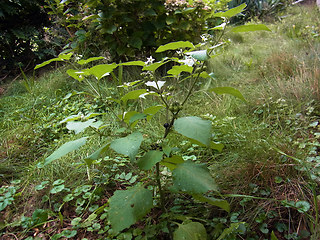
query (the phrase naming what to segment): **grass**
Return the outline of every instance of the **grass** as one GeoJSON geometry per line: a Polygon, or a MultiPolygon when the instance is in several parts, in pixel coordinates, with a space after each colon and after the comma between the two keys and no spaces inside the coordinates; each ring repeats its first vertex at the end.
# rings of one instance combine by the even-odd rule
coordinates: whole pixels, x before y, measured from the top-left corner
{"type": "MultiPolygon", "coordinates": [[[[229,96],[219,96],[201,90],[205,83],[201,85],[185,107],[182,116],[197,115],[213,121],[213,139],[226,147],[220,152],[201,148],[186,142],[184,138],[173,134],[167,140],[169,145],[178,141],[181,152],[186,152],[185,157],[191,157],[207,164],[218,184],[222,194],[238,194],[254,196],[260,199],[244,197],[227,197],[233,209],[230,215],[223,214],[215,208],[199,206],[200,212],[191,204],[181,205],[181,210],[207,216],[206,227],[213,235],[218,228],[217,221],[232,223],[236,219],[247,222],[247,237],[253,239],[268,238],[272,230],[279,239],[299,239],[300,230],[304,228],[314,235],[309,239],[317,239],[320,233],[318,229],[311,230],[316,216],[312,193],[309,187],[314,182],[304,168],[305,164],[315,171],[313,178],[317,178],[319,137],[319,101],[320,61],[318,53],[320,48],[319,35],[319,15],[316,9],[292,8],[279,21],[268,25],[272,29],[271,33],[228,34],[231,41],[225,48],[225,52],[211,60],[206,67],[216,75],[211,86],[232,86],[240,89],[247,100],[247,104],[229,96]],[[300,212],[295,208],[287,208],[282,200],[293,201],[307,201],[311,207],[310,211],[300,212]],[[301,164],[278,151],[303,160],[301,164]],[[279,226],[290,228],[281,232],[279,226]]],[[[0,99],[0,130],[0,177],[1,185],[6,186],[14,179],[21,179],[21,197],[17,196],[17,203],[8,209],[0,222],[10,222],[24,214],[30,217],[35,208],[53,208],[54,202],[59,203],[64,195],[50,195],[48,187],[41,192],[33,190],[35,186],[47,180],[52,184],[56,179],[63,179],[67,188],[74,189],[85,184],[104,186],[101,182],[108,182],[107,187],[101,190],[100,204],[104,204],[107,200],[104,196],[108,196],[116,189],[127,188],[126,182],[119,177],[122,172],[137,174],[136,168],[121,157],[115,165],[113,155],[110,161],[101,160],[97,165],[89,167],[83,164],[83,159],[105,143],[99,136],[90,138],[87,145],[41,169],[37,168],[37,164],[52,153],[54,149],[66,142],[77,139],[92,130],[76,135],[70,134],[60,121],[73,114],[93,112],[107,113],[99,118],[108,126],[100,133],[108,135],[124,133],[117,132],[114,114],[122,111],[114,105],[106,104],[106,99],[99,100],[89,96],[75,95],[69,98],[63,99],[72,90],[91,90],[86,86],[72,80],[65,73],[66,68],[60,68],[37,79],[32,94],[28,93],[20,82],[14,82],[0,99]],[[47,194],[50,200],[41,203],[41,198],[47,194]]],[[[138,126],[143,126],[147,148],[164,134],[165,113],[160,113],[148,123],[141,122],[138,126]]],[[[106,80],[101,86],[103,96],[116,95],[115,83],[106,80]]],[[[131,105],[132,110],[138,110],[143,106],[156,105],[159,100],[152,98],[131,105]]],[[[124,73],[123,82],[129,82],[140,78],[139,74],[134,68],[124,73]]],[[[74,215],[74,206],[66,204],[64,221],[69,224],[74,215]]],[[[184,86],[176,84],[174,96],[179,100],[183,99],[184,86]]],[[[137,175],[141,179],[148,179],[151,173],[137,175]]],[[[7,233],[15,227],[7,227],[7,233]]],[[[91,214],[85,211],[84,216],[91,214]]]]}

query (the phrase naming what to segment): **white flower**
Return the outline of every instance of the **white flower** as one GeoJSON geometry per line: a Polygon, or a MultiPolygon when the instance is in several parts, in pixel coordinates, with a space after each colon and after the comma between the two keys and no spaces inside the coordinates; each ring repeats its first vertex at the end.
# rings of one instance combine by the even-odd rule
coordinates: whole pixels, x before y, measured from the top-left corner
{"type": "Polygon", "coordinates": [[[179,60],[179,62],[192,67],[195,63],[196,61],[193,57],[189,56],[187,57],[183,60],[179,60]]]}
{"type": "Polygon", "coordinates": [[[181,55],[183,53],[182,49],[179,50],[175,52],[178,53],[176,54],[181,55]]]}
{"type": "Polygon", "coordinates": [[[204,34],[200,36],[202,41],[207,41],[208,39],[206,35],[204,34]]]}
{"type": "Polygon", "coordinates": [[[156,81],[158,82],[152,81],[153,82],[149,81],[145,83],[147,86],[150,86],[160,90],[163,86],[165,83],[165,81],[156,81]]]}
{"type": "Polygon", "coordinates": [[[151,64],[153,63],[155,59],[154,60],[152,56],[151,55],[148,59],[147,57],[147,61],[145,63],[146,65],[151,64]]]}

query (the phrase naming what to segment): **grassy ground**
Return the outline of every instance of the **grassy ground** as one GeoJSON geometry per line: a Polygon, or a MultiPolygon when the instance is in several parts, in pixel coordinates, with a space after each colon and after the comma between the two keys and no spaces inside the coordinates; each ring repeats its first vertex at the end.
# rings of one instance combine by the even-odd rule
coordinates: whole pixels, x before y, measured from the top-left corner
{"type": "MultiPolygon", "coordinates": [[[[205,83],[199,86],[181,115],[196,115],[213,121],[213,139],[225,146],[221,152],[204,149],[185,141],[177,135],[169,136],[168,143],[180,141],[179,148],[186,158],[206,163],[219,186],[221,192],[231,204],[231,210],[229,214],[206,205],[193,202],[186,196],[169,199],[168,204],[176,215],[187,215],[204,220],[210,239],[217,239],[223,230],[230,227],[230,236],[223,239],[319,239],[320,232],[316,227],[318,217],[316,202],[319,194],[318,173],[320,160],[318,155],[319,141],[319,89],[320,73],[319,10],[299,7],[290,10],[277,21],[267,25],[272,29],[272,33],[229,34],[230,43],[224,48],[224,53],[211,60],[207,67],[215,76],[210,86],[233,86],[240,90],[246,98],[246,104],[230,96],[220,96],[204,91],[205,83]],[[245,230],[239,227],[243,221],[245,230]]],[[[111,139],[102,135],[118,134],[113,113],[120,110],[117,106],[106,104],[90,96],[78,94],[66,97],[73,90],[82,91],[90,88],[71,79],[65,72],[66,68],[60,68],[37,79],[32,91],[28,92],[20,82],[14,82],[0,99],[0,179],[2,187],[0,191],[0,207],[6,198],[8,207],[1,211],[0,222],[1,239],[24,239],[30,236],[48,239],[64,230],[65,238],[84,239],[98,239],[108,235],[110,224],[104,220],[90,219],[91,213],[105,204],[113,191],[131,185],[138,179],[148,179],[148,174],[140,175],[127,159],[111,155],[109,160],[100,160],[93,166],[87,167],[82,159],[111,139]],[[60,122],[67,117],[80,113],[86,114],[90,112],[107,113],[99,118],[107,125],[100,134],[90,138],[87,144],[80,149],[42,168],[36,167],[59,146],[94,131],[89,129],[75,136],[60,122]],[[73,201],[62,201],[68,194],[77,191],[83,191],[83,195],[78,195],[73,201]],[[36,219],[45,216],[44,209],[50,209],[44,225],[38,225],[36,219]],[[88,224],[78,225],[73,222],[78,217],[85,219],[88,224]],[[53,182],[59,179],[65,183],[53,182]],[[75,230],[78,237],[72,236],[75,230]]],[[[158,209],[147,216],[147,224],[135,226],[142,231],[142,235],[132,229],[119,235],[116,239],[138,239],[141,235],[154,239],[161,239],[160,226],[154,226],[158,209]]],[[[146,147],[164,134],[165,113],[161,113],[148,123],[140,123],[145,130],[146,147]]],[[[161,103],[156,99],[142,100],[136,105],[131,105],[132,109],[161,103]]],[[[101,87],[106,96],[113,94],[116,83],[108,82],[101,87]]],[[[139,73],[131,69],[123,78],[127,82],[140,78],[139,73]]],[[[174,94],[179,100],[183,95],[184,85],[176,84],[174,94]]]]}

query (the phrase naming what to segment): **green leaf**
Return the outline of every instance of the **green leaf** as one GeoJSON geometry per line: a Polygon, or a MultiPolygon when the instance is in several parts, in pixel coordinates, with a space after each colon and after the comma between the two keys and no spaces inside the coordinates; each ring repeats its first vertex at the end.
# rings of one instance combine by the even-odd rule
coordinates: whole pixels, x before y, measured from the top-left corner
{"type": "Polygon", "coordinates": [[[93,162],[93,161],[98,159],[109,149],[110,145],[110,143],[107,144],[101,147],[96,151],[89,156],[84,159],[84,160],[88,166],[91,166],[93,162]]]}
{"type": "Polygon", "coordinates": [[[47,65],[51,63],[51,62],[58,61],[65,61],[62,59],[58,58],[55,58],[48,60],[42,63],[35,66],[34,70],[35,70],[42,67],[47,65]]]}
{"type": "Polygon", "coordinates": [[[184,48],[189,48],[193,49],[195,48],[193,44],[191,42],[187,41],[180,41],[176,42],[172,42],[161,46],[156,50],[156,53],[161,52],[163,52],[169,50],[174,50],[184,48]]]}
{"type": "Polygon", "coordinates": [[[179,133],[187,137],[195,140],[203,144],[208,146],[210,145],[211,131],[211,125],[212,125],[210,121],[201,119],[201,118],[193,116],[189,116],[191,117],[183,117],[176,120],[174,124],[174,129],[179,133]]]}
{"type": "Polygon", "coordinates": [[[118,28],[114,25],[111,25],[105,29],[105,32],[109,34],[113,34],[117,29],[118,28]]]}
{"type": "Polygon", "coordinates": [[[102,57],[91,57],[91,58],[84,60],[79,60],[77,63],[81,65],[83,65],[89,63],[93,61],[104,59],[106,58],[102,57]]]}
{"type": "Polygon", "coordinates": [[[94,75],[99,81],[102,77],[109,75],[118,65],[114,63],[110,64],[105,64],[97,65],[89,69],[90,74],[94,75]]]}
{"type": "Polygon", "coordinates": [[[173,66],[172,69],[170,69],[167,73],[172,75],[174,76],[178,76],[181,72],[185,72],[192,73],[193,69],[193,67],[186,65],[182,65],[178,66],[173,66]]]}
{"type": "Polygon", "coordinates": [[[173,239],[176,240],[203,240],[207,239],[207,234],[205,228],[201,223],[197,222],[191,222],[187,224],[178,224],[179,226],[177,230],[174,233],[173,239]]]}
{"type": "Polygon", "coordinates": [[[244,3],[240,5],[225,12],[219,12],[214,14],[213,16],[216,17],[226,18],[230,18],[242,12],[247,5],[244,3]]]}
{"type": "Polygon", "coordinates": [[[65,182],[65,180],[59,179],[55,181],[51,184],[54,186],[60,185],[65,182]]]}
{"type": "Polygon", "coordinates": [[[72,151],[76,150],[82,146],[86,143],[87,137],[82,137],[82,138],[72,141],[66,143],[61,146],[48,157],[46,158],[44,162],[44,166],[47,165],[53,161],[60,158],[65,155],[71,152],[72,151]]]}
{"type": "Polygon", "coordinates": [[[60,192],[65,189],[65,185],[61,184],[63,185],[59,185],[52,188],[50,192],[51,194],[55,194],[60,192]]]}
{"type": "Polygon", "coordinates": [[[269,231],[270,230],[266,227],[268,227],[266,223],[262,223],[264,224],[261,224],[259,228],[262,233],[267,234],[269,231]]]}
{"type": "Polygon", "coordinates": [[[141,61],[129,61],[131,62],[120,63],[119,66],[121,65],[126,66],[145,66],[145,62],[141,61]]]}
{"type": "Polygon", "coordinates": [[[274,231],[272,231],[270,240],[278,240],[278,239],[275,234],[274,231]]]}
{"type": "Polygon", "coordinates": [[[131,118],[130,116],[129,123],[130,125],[138,121],[139,120],[144,119],[148,116],[145,114],[141,113],[138,113],[134,114],[131,118]]]}
{"type": "Polygon", "coordinates": [[[142,70],[145,71],[154,71],[160,67],[168,62],[168,61],[164,62],[156,62],[147,66],[144,66],[142,70]]]}
{"type": "Polygon", "coordinates": [[[64,53],[59,54],[58,58],[64,60],[70,60],[73,54],[73,52],[69,52],[71,53],[63,54],[64,53]]]}
{"type": "Polygon", "coordinates": [[[234,88],[230,87],[217,87],[215,88],[209,89],[209,91],[212,91],[219,95],[224,94],[228,94],[233,95],[233,96],[238,98],[243,101],[246,102],[245,98],[243,96],[240,91],[234,88]]]}
{"type": "Polygon", "coordinates": [[[147,117],[147,121],[150,121],[153,116],[154,115],[162,109],[165,107],[162,105],[155,105],[157,106],[152,106],[148,108],[144,109],[143,113],[148,115],[147,117]]]}
{"type": "Polygon", "coordinates": [[[186,55],[189,55],[196,59],[196,60],[201,61],[205,61],[209,59],[211,57],[208,54],[207,50],[201,50],[199,51],[187,52],[186,55]]]}
{"type": "Polygon", "coordinates": [[[116,234],[117,233],[129,227],[135,223],[143,217],[150,211],[153,206],[152,200],[152,192],[149,190],[141,186],[136,187],[126,190],[117,190],[113,196],[109,200],[110,206],[108,212],[112,228],[116,234]]]}
{"type": "Polygon", "coordinates": [[[74,198],[75,197],[71,194],[67,194],[69,195],[66,195],[63,199],[64,202],[68,202],[73,200],[74,198]]]}
{"type": "Polygon", "coordinates": [[[263,24],[248,24],[250,25],[245,25],[237,26],[231,29],[231,32],[242,32],[259,31],[271,31],[268,27],[263,24]]]}
{"type": "Polygon", "coordinates": [[[240,232],[243,232],[242,229],[245,224],[245,222],[239,222],[235,223],[231,223],[230,227],[225,229],[224,230],[217,240],[223,240],[227,239],[227,237],[231,234],[236,234],[240,232]]]}
{"type": "Polygon", "coordinates": [[[136,37],[134,37],[128,40],[130,41],[128,42],[130,46],[135,47],[133,48],[141,49],[141,47],[143,43],[141,39],[142,38],[136,37]]]}
{"type": "Polygon", "coordinates": [[[200,73],[200,77],[206,79],[207,78],[211,78],[211,76],[205,71],[204,71],[200,73]]]}
{"type": "Polygon", "coordinates": [[[161,163],[163,165],[167,167],[172,171],[179,165],[177,164],[183,163],[184,161],[182,157],[180,156],[175,155],[171,157],[168,157],[162,160],[161,163]]]}
{"type": "Polygon", "coordinates": [[[131,100],[134,99],[138,99],[140,96],[141,95],[147,92],[147,90],[145,89],[137,89],[139,90],[134,90],[129,92],[122,97],[121,99],[124,103],[125,105],[127,101],[131,99],[131,100]]]}
{"type": "Polygon", "coordinates": [[[226,200],[213,198],[214,197],[208,197],[200,195],[193,195],[193,197],[197,200],[201,202],[207,203],[211,205],[216,206],[221,208],[229,213],[230,211],[230,205],[226,200]]]}
{"type": "Polygon", "coordinates": [[[88,69],[81,70],[69,69],[66,71],[68,75],[77,80],[80,82],[84,80],[84,76],[87,76],[91,74],[89,72],[88,74],[88,69]]]}
{"type": "Polygon", "coordinates": [[[212,141],[210,143],[210,148],[216,150],[220,152],[222,152],[223,148],[224,148],[224,144],[218,143],[216,143],[212,141]]]}
{"type": "Polygon", "coordinates": [[[72,51],[71,53],[65,54],[61,54],[56,58],[51,59],[44,62],[35,66],[34,70],[35,70],[42,67],[47,65],[51,63],[52,62],[57,61],[61,61],[70,60],[70,59],[73,54],[72,51]]]}
{"type": "Polygon", "coordinates": [[[110,147],[111,148],[118,153],[128,156],[129,156],[130,160],[133,161],[138,151],[143,140],[143,137],[141,133],[139,132],[134,132],[126,137],[114,140],[111,144],[110,147]]]}
{"type": "Polygon", "coordinates": [[[217,187],[208,169],[204,165],[196,164],[191,161],[187,161],[180,164],[172,171],[173,175],[173,181],[175,189],[192,194],[201,194],[205,193],[209,191],[217,191],[217,187]]]}
{"type": "Polygon", "coordinates": [[[84,131],[84,130],[92,125],[95,121],[95,119],[89,119],[89,120],[84,122],[76,121],[78,122],[72,121],[67,122],[66,128],[69,130],[74,131],[76,135],[77,134],[84,131]]]}
{"type": "Polygon", "coordinates": [[[138,165],[140,169],[145,170],[149,170],[157,163],[161,161],[163,156],[163,152],[158,151],[154,150],[152,150],[148,152],[142,157],[137,161],[137,165],[138,165]]]}
{"type": "Polygon", "coordinates": [[[310,208],[310,204],[308,202],[304,201],[299,201],[295,203],[295,206],[300,213],[306,213],[310,208]]]}
{"type": "Polygon", "coordinates": [[[41,223],[45,223],[48,219],[48,211],[43,209],[37,209],[33,212],[32,217],[33,225],[36,225],[41,223]]]}
{"type": "Polygon", "coordinates": [[[72,237],[76,236],[77,232],[76,230],[69,230],[67,229],[62,231],[62,235],[67,238],[74,238],[72,237]]]}

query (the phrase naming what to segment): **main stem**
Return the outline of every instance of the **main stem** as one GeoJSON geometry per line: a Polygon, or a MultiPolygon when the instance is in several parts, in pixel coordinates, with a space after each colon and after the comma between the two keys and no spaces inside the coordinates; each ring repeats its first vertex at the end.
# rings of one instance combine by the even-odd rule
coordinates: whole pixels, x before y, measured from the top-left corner
{"type": "MultiPolygon", "coordinates": [[[[159,163],[156,163],[156,179],[159,190],[160,200],[160,206],[163,212],[167,213],[167,211],[165,207],[165,200],[164,193],[162,189],[161,181],[160,176],[160,168],[159,163]]],[[[173,237],[173,232],[171,227],[169,221],[167,222],[167,226],[169,233],[170,239],[174,238],[173,237]]]]}

